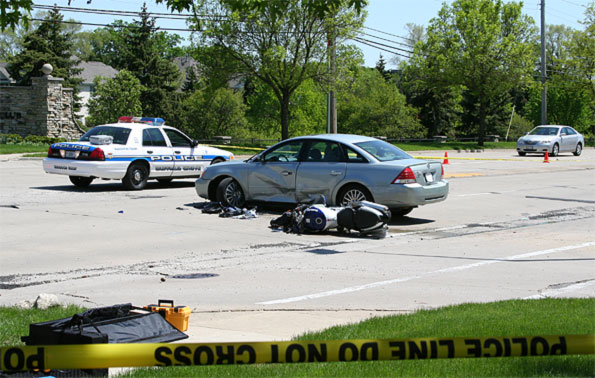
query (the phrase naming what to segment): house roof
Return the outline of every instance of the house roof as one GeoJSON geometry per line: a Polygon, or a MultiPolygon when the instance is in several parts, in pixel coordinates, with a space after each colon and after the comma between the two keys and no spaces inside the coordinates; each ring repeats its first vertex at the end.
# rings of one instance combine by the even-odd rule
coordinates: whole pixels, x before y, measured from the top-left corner
{"type": "Polygon", "coordinates": [[[83,84],[92,84],[94,79],[99,76],[109,78],[114,78],[119,72],[119,71],[110,66],[100,62],[89,61],[91,62],[82,62],[76,67],[84,69],[77,76],[83,79],[83,84]]]}

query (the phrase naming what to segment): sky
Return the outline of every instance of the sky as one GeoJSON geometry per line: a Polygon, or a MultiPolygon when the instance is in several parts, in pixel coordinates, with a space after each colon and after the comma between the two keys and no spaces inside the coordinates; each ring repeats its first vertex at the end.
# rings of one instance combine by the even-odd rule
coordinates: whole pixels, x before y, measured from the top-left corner
{"type": "MultiPolygon", "coordinates": [[[[408,36],[406,25],[410,23],[427,26],[432,18],[436,17],[445,0],[370,0],[367,8],[368,14],[363,32],[367,34],[360,37],[370,41],[400,48],[407,48],[401,44],[407,42],[402,38],[408,36]]],[[[546,17],[546,24],[564,25],[579,30],[585,29],[580,23],[584,18],[584,12],[590,0],[524,0],[523,12],[534,19],[538,27],[540,22],[540,7],[541,1],[545,1],[546,17]]],[[[33,0],[36,5],[57,5],[61,7],[85,8],[139,12],[143,2],[130,0],[64,0],[33,0]]],[[[364,52],[365,66],[374,67],[381,54],[387,63],[387,68],[394,68],[392,62],[393,54],[380,49],[390,49],[382,46],[372,47],[362,43],[351,41],[346,42],[356,44],[364,52]]],[[[106,15],[64,12],[65,19],[73,19],[85,23],[108,24],[120,18],[130,23],[135,18],[106,15]]],[[[157,26],[163,28],[183,29],[187,28],[183,20],[161,19],[157,19],[157,26]]],[[[149,12],[160,13],[170,13],[164,4],[155,4],[154,0],[146,0],[149,12]]],[[[182,37],[187,38],[190,33],[178,32],[182,37]]],[[[93,29],[93,26],[84,26],[86,30],[93,29]]]]}

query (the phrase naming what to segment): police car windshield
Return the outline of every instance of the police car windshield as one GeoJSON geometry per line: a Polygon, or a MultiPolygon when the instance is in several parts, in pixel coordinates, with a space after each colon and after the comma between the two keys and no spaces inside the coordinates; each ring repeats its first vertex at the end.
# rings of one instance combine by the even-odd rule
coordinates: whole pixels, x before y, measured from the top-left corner
{"type": "Polygon", "coordinates": [[[380,161],[389,161],[396,160],[409,159],[412,157],[397,147],[393,145],[383,141],[379,140],[374,140],[376,141],[371,141],[356,143],[355,144],[373,156],[380,161]]]}
{"type": "Polygon", "coordinates": [[[89,141],[91,136],[98,135],[103,135],[112,136],[114,144],[126,145],[131,129],[122,127],[104,126],[98,126],[93,128],[86,133],[81,137],[79,141],[89,141]]]}

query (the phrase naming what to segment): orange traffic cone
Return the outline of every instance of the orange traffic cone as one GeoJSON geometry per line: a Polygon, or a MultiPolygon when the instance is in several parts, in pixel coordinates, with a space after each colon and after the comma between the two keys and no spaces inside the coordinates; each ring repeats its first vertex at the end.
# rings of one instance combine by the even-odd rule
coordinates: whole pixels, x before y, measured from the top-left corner
{"type": "Polygon", "coordinates": [[[544,159],[543,163],[549,163],[549,155],[548,151],[545,151],[544,159]]]}
{"type": "Polygon", "coordinates": [[[443,165],[448,165],[449,163],[448,157],[448,153],[446,151],[445,153],[443,163],[443,165]]]}

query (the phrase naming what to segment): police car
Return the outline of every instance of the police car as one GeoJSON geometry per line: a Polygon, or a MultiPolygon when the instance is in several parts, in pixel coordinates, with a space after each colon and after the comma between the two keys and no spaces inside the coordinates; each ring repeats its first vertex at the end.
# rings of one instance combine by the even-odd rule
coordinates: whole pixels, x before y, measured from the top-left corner
{"type": "Polygon", "coordinates": [[[232,153],[216,148],[202,146],[175,128],[164,125],[165,121],[161,118],[139,117],[120,117],[118,123],[96,126],[83,135],[78,142],[52,144],[48,151],[48,157],[43,160],[43,168],[46,173],[67,175],[72,183],[79,187],[88,187],[95,178],[121,180],[126,188],[132,190],[139,190],[145,187],[148,179],[156,179],[161,182],[169,182],[173,179],[199,177],[207,165],[235,159],[232,153]]]}

